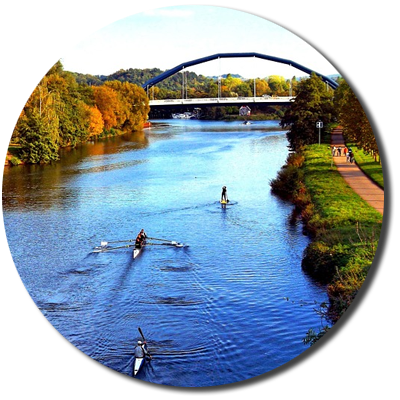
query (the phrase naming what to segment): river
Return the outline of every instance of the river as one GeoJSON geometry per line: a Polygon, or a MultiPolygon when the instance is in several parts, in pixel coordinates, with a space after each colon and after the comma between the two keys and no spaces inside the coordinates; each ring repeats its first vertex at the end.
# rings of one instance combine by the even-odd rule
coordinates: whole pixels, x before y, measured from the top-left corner
{"type": "Polygon", "coordinates": [[[6,167],[3,179],[3,217],[10,250],[24,285],[42,313],[63,336],[84,353],[108,367],[132,377],[133,353],[141,326],[154,359],[145,365],[135,378],[163,385],[190,387],[216,386],[245,380],[272,371],[308,350],[302,341],[310,327],[318,331],[321,325],[320,317],[313,311],[316,303],[327,301],[326,290],[304,275],[301,269],[302,253],[310,239],[303,234],[301,223],[291,218],[293,206],[271,194],[269,184],[287,159],[287,140],[277,121],[254,122],[246,127],[239,122],[218,122],[191,120],[164,120],[141,132],[98,141],[63,151],[61,161],[45,167],[41,165],[6,167]],[[93,248],[103,241],[134,239],[143,227],[149,236],[184,242],[187,247],[149,246],[133,261],[131,249],[126,248],[104,253],[92,253],[93,248]],[[223,208],[219,201],[222,185],[227,186],[230,203],[223,208]]]}

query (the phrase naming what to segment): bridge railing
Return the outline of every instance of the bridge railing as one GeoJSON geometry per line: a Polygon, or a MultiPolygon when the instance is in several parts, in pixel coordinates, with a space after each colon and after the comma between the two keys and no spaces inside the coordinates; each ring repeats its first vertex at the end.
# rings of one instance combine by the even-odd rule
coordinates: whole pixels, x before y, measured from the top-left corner
{"type": "Polygon", "coordinates": [[[206,104],[231,103],[238,103],[238,105],[245,103],[288,103],[295,99],[295,97],[287,96],[282,96],[280,97],[276,96],[272,97],[230,97],[208,98],[198,98],[176,99],[152,100],[149,101],[150,106],[153,105],[165,105],[188,104],[194,103],[199,104],[206,104]]]}

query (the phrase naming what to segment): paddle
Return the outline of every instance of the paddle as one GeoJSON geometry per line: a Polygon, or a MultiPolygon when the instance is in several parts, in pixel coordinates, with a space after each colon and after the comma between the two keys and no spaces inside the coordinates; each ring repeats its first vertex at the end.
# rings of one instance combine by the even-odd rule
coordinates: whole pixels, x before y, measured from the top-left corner
{"type": "MultiPolygon", "coordinates": [[[[147,343],[147,342],[142,331],[140,327],[138,327],[139,332],[142,337],[144,342],[147,343]]],[[[151,354],[147,351],[147,353],[150,358],[151,361],[152,357],[151,354]]]]}

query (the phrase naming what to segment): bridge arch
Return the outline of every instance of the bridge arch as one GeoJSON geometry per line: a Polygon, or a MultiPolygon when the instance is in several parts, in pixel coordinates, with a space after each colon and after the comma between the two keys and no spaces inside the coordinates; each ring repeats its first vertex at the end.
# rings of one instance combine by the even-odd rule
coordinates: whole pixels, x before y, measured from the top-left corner
{"type": "Polygon", "coordinates": [[[169,77],[175,74],[183,69],[217,59],[222,58],[258,58],[270,61],[272,61],[288,65],[300,70],[310,75],[314,73],[318,76],[331,87],[335,90],[338,86],[338,83],[332,79],[308,68],[293,61],[273,56],[252,52],[246,53],[219,53],[205,57],[182,63],[171,69],[166,71],[144,83],[141,87],[146,90],[169,77]]]}

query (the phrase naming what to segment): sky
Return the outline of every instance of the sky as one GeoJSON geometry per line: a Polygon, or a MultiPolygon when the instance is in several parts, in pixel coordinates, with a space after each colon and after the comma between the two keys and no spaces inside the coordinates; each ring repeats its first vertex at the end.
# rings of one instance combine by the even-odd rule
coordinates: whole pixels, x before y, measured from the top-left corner
{"type": "MultiPolygon", "coordinates": [[[[156,68],[167,70],[184,62],[218,53],[237,52],[255,52],[291,60],[324,75],[337,74],[338,72],[327,59],[300,37],[272,22],[249,13],[222,7],[199,5],[195,5],[160,8],[136,14],[120,20],[98,31],[82,41],[70,52],[61,58],[65,70],[95,75],[109,75],[121,69],[138,68],[156,68]]],[[[262,78],[272,75],[279,75],[287,78],[306,75],[301,71],[283,64],[254,58],[240,59],[218,59],[187,69],[206,76],[215,76],[226,73],[239,74],[245,78],[262,78]]]]}

